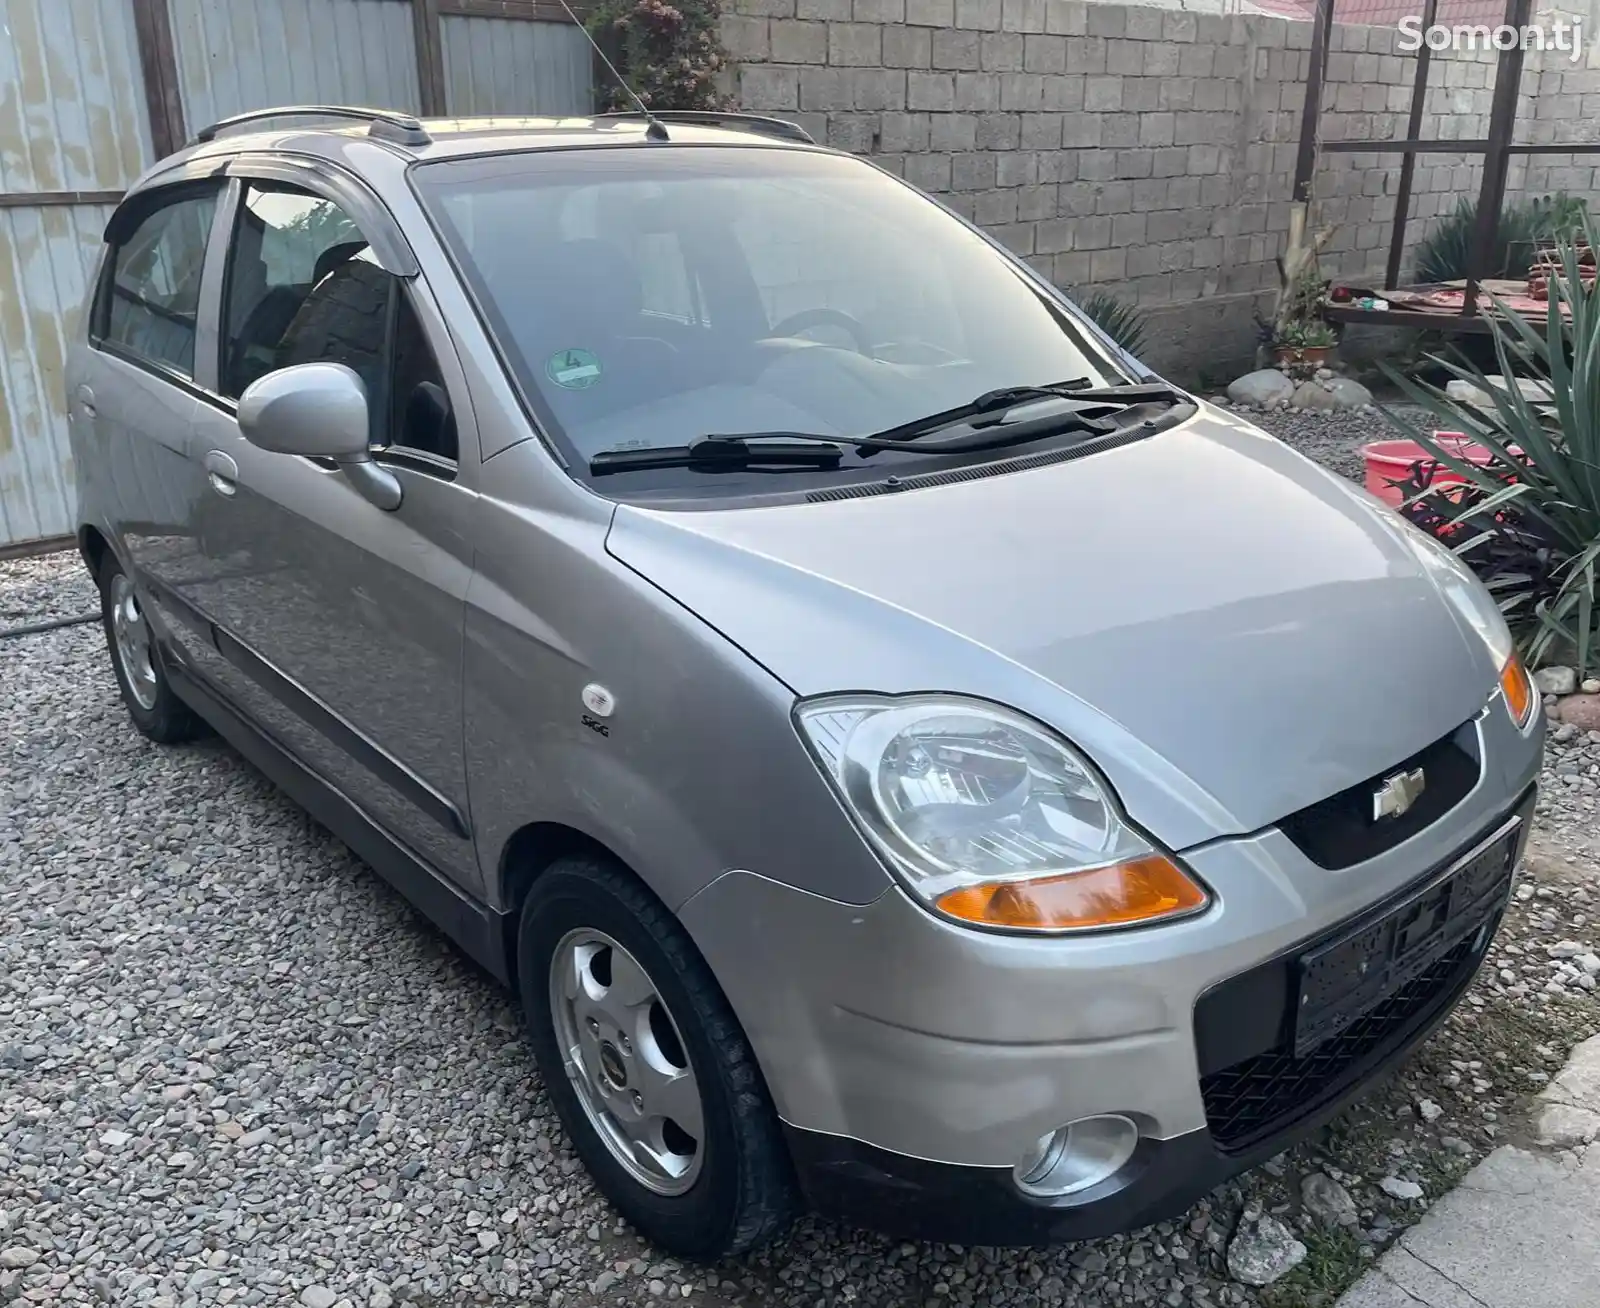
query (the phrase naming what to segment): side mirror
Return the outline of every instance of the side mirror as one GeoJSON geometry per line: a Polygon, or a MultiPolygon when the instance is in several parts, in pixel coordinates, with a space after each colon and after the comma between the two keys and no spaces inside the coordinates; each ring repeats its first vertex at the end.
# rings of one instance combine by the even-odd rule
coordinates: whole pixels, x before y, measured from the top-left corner
{"type": "Polygon", "coordinates": [[[380,508],[393,511],[401,502],[401,486],[393,474],[372,461],[369,448],[369,412],[365,386],[358,374],[343,364],[313,362],[284,368],[270,373],[251,384],[240,397],[237,414],[242,435],[255,446],[274,453],[333,459],[361,495],[380,508]]]}

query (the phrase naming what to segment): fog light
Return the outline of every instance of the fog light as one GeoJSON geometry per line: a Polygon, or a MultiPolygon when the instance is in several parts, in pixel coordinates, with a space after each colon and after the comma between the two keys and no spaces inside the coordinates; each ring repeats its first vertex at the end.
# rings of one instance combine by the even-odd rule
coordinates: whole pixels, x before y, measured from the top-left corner
{"type": "Polygon", "coordinates": [[[1041,1138],[1033,1150],[1014,1170],[1015,1184],[1026,1194],[1055,1199],[1087,1190],[1115,1174],[1130,1159],[1138,1143],[1138,1127],[1130,1120],[1117,1114],[1083,1118],[1060,1128],[1041,1138]]]}

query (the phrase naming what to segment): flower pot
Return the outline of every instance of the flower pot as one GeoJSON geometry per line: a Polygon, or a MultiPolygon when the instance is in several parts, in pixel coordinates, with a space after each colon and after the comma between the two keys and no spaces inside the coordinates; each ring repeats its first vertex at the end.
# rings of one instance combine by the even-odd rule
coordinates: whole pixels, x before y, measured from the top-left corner
{"type": "Polygon", "coordinates": [[[1290,365],[1313,368],[1325,366],[1334,346],[1301,346],[1279,345],[1274,347],[1275,362],[1279,365],[1290,365]]]}

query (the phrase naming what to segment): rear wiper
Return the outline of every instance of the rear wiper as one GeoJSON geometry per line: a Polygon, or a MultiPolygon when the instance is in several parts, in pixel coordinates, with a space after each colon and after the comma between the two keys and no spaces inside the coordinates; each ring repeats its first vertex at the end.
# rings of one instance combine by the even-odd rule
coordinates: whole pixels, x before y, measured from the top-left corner
{"type": "Polygon", "coordinates": [[[799,432],[776,432],[741,435],[708,435],[697,438],[686,445],[604,451],[592,456],[588,465],[594,476],[626,471],[688,467],[729,468],[764,466],[807,468],[828,468],[838,464],[846,446],[857,443],[851,438],[799,432]]]}

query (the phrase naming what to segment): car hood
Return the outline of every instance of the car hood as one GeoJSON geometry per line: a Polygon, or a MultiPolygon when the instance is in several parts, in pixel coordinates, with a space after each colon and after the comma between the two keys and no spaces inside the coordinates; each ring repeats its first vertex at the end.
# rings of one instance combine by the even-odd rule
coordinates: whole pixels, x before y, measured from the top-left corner
{"type": "Polygon", "coordinates": [[[1492,660],[1428,577],[1392,511],[1245,422],[1209,405],[1183,426],[1129,445],[1048,467],[895,494],[772,507],[664,512],[624,505],[616,512],[607,548],[804,696],[844,691],[964,693],[1006,703],[1056,727],[1100,764],[1133,818],[1174,848],[1267,826],[1300,808],[1381,772],[1477,715],[1496,683],[1492,660]]]}

